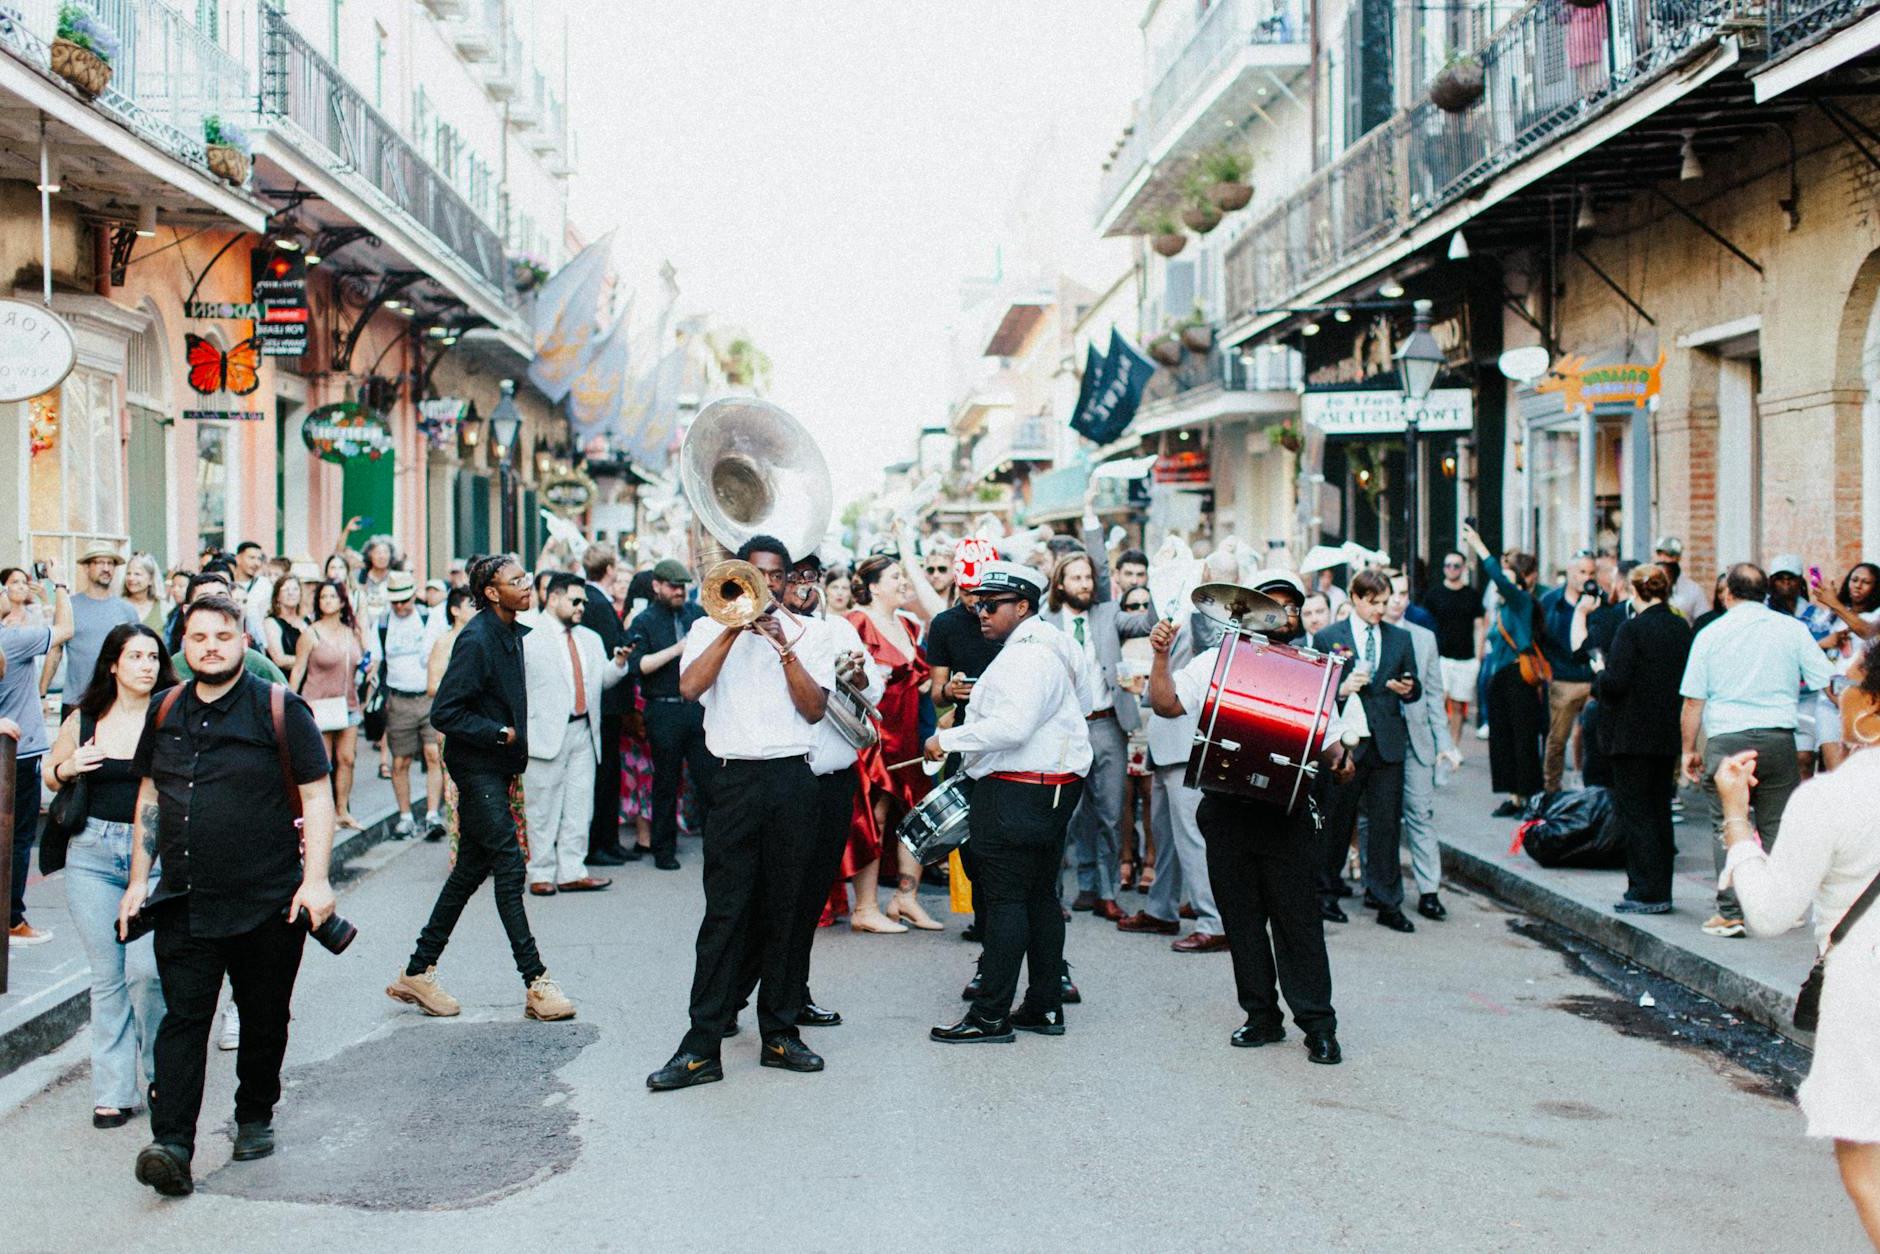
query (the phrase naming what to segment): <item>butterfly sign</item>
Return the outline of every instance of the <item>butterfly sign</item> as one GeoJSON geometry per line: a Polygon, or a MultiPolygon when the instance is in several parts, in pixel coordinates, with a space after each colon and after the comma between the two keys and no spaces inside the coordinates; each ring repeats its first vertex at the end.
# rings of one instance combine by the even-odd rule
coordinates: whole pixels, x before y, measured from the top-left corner
{"type": "Polygon", "coordinates": [[[185,336],[189,386],[198,394],[207,395],[225,391],[232,394],[245,396],[254,393],[259,385],[259,353],[257,340],[252,336],[239,342],[225,352],[209,340],[188,332],[185,336]]]}

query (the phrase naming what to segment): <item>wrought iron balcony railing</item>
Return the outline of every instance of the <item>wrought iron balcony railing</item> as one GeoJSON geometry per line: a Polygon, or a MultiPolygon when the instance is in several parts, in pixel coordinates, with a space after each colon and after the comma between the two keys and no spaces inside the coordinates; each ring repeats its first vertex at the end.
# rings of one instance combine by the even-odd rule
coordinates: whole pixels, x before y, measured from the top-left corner
{"type": "Polygon", "coordinates": [[[1767,0],[1770,56],[1778,55],[1794,45],[1834,26],[1847,24],[1876,10],[1875,0],[1767,0]]]}

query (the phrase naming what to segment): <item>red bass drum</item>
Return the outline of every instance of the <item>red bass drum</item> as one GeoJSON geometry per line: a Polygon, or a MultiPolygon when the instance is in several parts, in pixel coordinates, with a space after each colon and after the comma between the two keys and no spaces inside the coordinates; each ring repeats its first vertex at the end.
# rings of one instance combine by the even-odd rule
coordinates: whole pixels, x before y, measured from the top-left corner
{"type": "Polygon", "coordinates": [[[1223,641],[1200,717],[1185,779],[1187,786],[1254,800],[1294,812],[1305,797],[1334,714],[1338,664],[1328,655],[1230,631],[1223,641]]]}

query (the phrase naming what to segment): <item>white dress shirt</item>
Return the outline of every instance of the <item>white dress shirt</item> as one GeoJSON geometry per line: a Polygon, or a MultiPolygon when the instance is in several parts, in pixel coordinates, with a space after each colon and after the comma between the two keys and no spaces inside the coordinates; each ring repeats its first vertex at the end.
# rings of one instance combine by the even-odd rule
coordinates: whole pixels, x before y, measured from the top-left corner
{"type": "MultiPolygon", "coordinates": [[[[1185,716],[1200,717],[1221,651],[1221,645],[1216,645],[1197,656],[1173,674],[1172,679],[1185,716]]],[[[1320,748],[1339,742],[1348,726],[1335,700],[1332,716],[1320,748]]]]}
{"type": "Polygon", "coordinates": [[[1064,631],[1073,645],[1077,644],[1076,635],[1078,622],[1082,621],[1084,638],[1081,647],[1085,663],[1087,699],[1092,713],[1113,709],[1113,699],[1108,684],[1104,681],[1101,662],[1097,652],[1095,625],[1087,611],[1066,611],[1064,631]]]}
{"type": "Polygon", "coordinates": [[[440,626],[427,622],[418,610],[401,616],[395,609],[389,611],[380,627],[384,634],[386,675],[386,685],[391,690],[407,694],[424,695],[428,686],[428,660],[431,647],[443,633],[440,626]]]}
{"type": "Polygon", "coordinates": [[[1354,615],[1349,621],[1354,641],[1354,653],[1353,664],[1374,671],[1381,660],[1383,648],[1380,625],[1367,624],[1354,615]]]}
{"type": "MultiPolygon", "coordinates": [[[[863,654],[866,680],[864,694],[870,703],[877,703],[884,693],[888,669],[868,659],[868,652],[854,626],[841,616],[819,618],[815,620],[828,635],[832,658],[851,652],[863,654]]],[[[826,716],[814,726],[815,742],[808,756],[812,774],[823,776],[835,773],[854,765],[859,753],[836,729],[833,720],[826,716]]],[[[827,689],[833,694],[835,686],[832,682],[827,689]]]]}
{"type": "MultiPolygon", "coordinates": [[[[816,727],[804,719],[793,704],[774,643],[752,631],[739,632],[714,684],[701,695],[707,746],[714,755],[727,760],[769,760],[808,755],[816,743],[816,727]]],[[[834,686],[832,636],[819,620],[802,618],[779,609],[785,637],[815,682],[826,690],[834,686]]],[[[696,620],[688,632],[680,660],[681,674],[726,630],[722,625],[707,617],[696,620]]]]}
{"type": "Polygon", "coordinates": [[[939,731],[938,739],[943,750],[964,753],[966,773],[976,780],[999,772],[1023,772],[1087,774],[1093,758],[1085,716],[1089,713],[1089,685],[1083,656],[1069,635],[1034,616],[1023,620],[976,682],[964,725],[939,731]]]}

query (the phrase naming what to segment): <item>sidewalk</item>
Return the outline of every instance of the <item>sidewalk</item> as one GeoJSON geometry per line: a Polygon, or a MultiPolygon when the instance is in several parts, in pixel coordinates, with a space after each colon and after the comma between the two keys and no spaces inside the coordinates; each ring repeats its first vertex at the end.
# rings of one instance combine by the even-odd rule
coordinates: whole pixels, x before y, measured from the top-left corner
{"type": "Polygon", "coordinates": [[[1797,1031],[1790,1021],[1796,993],[1815,959],[1812,928],[1802,927],[1775,938],[1720,939],[1704,935],[1700,924],[1714,912],[1715,879],[1706,806],[1699,790],[1685,790],[1685,817],[1677,826],[1678,853],[1674,887],[1675,911],[1659,916],[1619,916],[1610,907],[1624,895],[1624,871],[1547,870],[1525,853],[1508,856],[1516,821],[1489,817],[1499,799],[1489,792],[1486,743],[1471,739],[1465,749],[1472,756],[1436,797],[1436,825],[1442,843],[1445,876],[1483,889],[1533,915],[1566,928],[1623,957],[1665,975],[1752,1021],[1809,1046],[1813,1036],[1797,1031]]]}
{"type": "MultiPolygon", "coordinates": [[[[36,847],[26,895],[29,920],[53,933],[51,940],[41,945],[11,948],[9,959],[9,991],[0,997],[0,1077],[9,1074],[25,1063],[59,1048],[89,1022],[89,966],[65,904],[63,873],[42,878],[37,871],[38,853],[36,847]]],[[[360,745],[351,808],[365,830],[339,833],[333,856],[333,878],[340,880],[347,864],[390,836],[395,805],[390,782],[377,777],[378,755],[369,745],[360,745]]],[[[414,795],[423,801],[423,775],[414,768],[412,775],[414,795]]]]}

